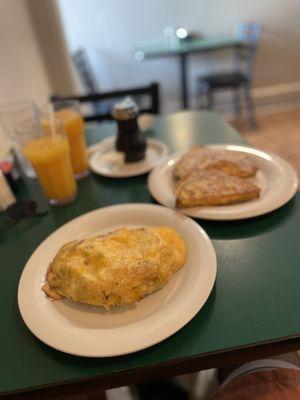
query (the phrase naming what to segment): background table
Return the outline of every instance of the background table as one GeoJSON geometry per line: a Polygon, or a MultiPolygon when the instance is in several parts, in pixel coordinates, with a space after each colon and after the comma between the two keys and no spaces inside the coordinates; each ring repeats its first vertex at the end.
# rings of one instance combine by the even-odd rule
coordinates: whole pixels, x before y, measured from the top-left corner
{"type": "Polygon", "coordinates": [[[165,42],[160,44],[154,44],[140,47],[135,50],[139,52],[141,60],[161,57],[178,56],[180,63],[181,94],[182,107],[185,109],[188,108],[188,102],[189,96],[188,96],[187,73],[187,56],[193,53],[197,53],[237,47],[242,43],[237,39],[232,37],[228,37],[220,36],[222,37],[217,37],[197,39],[193,39],[189,41],[179,41],[175,45],[171,46],[165,42]]]}
{"type": "MultiPolygon", "coordinates": [[[[57,228],[71,219],[88,211],[111,204],[131,202],[153,202],[147,188],[147,176],[116,180],[91,175],[79,184],[79,196],[75,202],[65,207],[48,207],[35,181],[30,181],[27,187],[22,187],[22,196],[38,199],[41,208],[49,208],[49,214],[45,217],[24,221],[6,230],[1,229],[0,238],[1,269],[0,312],[1,317],[0,342],[1,357],[0,362],[1,377],[0,382],[0,394],[21,392],[20,398],[39,399],[51,396],[58,399],[60,394],[85,392],[128,384],[150,378],[170,376],[212,367],[245,361],[294,349],[300,347],[300,298],[299,294],[300,272],[300,248],[298,241],[300,218],[300,199],[299,194],[285,206],[275,212],[258,218],[232,222],[219,222],[199,221],[212,239],[218,259],[218,272],[215,286],[205,306],[184,328],[168,339],[150,348],[130,355],[105,359],[90,359],[68,355],[50,348],[34,337],[22,322],[17,305],[17,286],[25,262],[41,241],[57,228]],[[26,393],[30,388],[35,391],[26,393]]],[[[149,136],[160,138],[169,144],[171,151],[178,151],[196,143],[244,143],[233,129],[213,113],[182,112],[159,118],[148,132],[149,136]]],[[[107,124],[100,129],[89,129],[89,140],[94,141],[115,131],[115,126],[107,124]]]]}

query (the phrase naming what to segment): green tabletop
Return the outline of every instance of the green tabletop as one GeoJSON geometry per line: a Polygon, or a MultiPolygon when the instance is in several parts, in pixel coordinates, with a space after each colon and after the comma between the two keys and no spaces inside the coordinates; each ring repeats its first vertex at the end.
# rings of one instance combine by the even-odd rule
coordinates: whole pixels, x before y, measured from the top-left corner
{"type": "Polygon", "coordinates": [[[171,45],[165,40],[158,41],[154,42],[152,41],[147,44],[137,46],[135,50],[141,52],[138,57],[147,59],[148,58],[160,57],[165,56],[191,53],[207,51],[233,47],[239,45],[241,42],[237,39],[233,37],[218,36],[216,37],[212,37],[187,40],[181,40],[171,45]]]}
{"type": "MultiPolygon", "coordinates": [[[[41,208],[49,208],[49,214],[44,217],[25,221],[0,232],[1,276],[0,304],[1,310],[0,346],[1,350],[1,365],[0,394],[22,391],[70,382],[110,378],[103,387],[114,386],[118,384],[114,377],[123,374],[122,384],[132,382],[140,371],[151,372],[151,376],[160,376],[160,366],[165,365],[171,376],[176,371],[187,372],[189,367],[179,370],[185,359],[199,360],[203,357],[269,342],[279,343],[286,338],[300,337],[300,298],[299,294],[300,274],[300,247],[297,239],[300,221],[300,199],[299,194],[285,206],[275,212],[258,218],[232,222],[220,222],[198,221],[212,238],[218,261],[218,273],[214,288],[206,304],[190,323],[171,337],[159,344],[145,350],[130,355],[105,359],[90,359],[68,355],[52,349],[35,338],[22,321],[17,307],[17,286],[24,265],[30,255],[41,241],[57,228],[74,217],[96,208],[118,203],[135,202],[153,202],[146,185],[147,176],[116,180],[91,175],[79,184],[79,196],[74,203],[64,207],[48,207],[35,181],[31,181],[20,190],[23,197],[34,197],[39,203],[41,208]]],[[[195,143],[210,143],[214,142],[243,143],[241,137],[215,114],[206,112],[183,112],[158,118],[147,134],[165,141],[172,152],[184,149],[195,143]]],[[[114,125],[105,124],[89,128],[87,135],[91,143],[116,131],[114,125]]],[[[210,366],[215,366],[212,359],[210,366]]]]}

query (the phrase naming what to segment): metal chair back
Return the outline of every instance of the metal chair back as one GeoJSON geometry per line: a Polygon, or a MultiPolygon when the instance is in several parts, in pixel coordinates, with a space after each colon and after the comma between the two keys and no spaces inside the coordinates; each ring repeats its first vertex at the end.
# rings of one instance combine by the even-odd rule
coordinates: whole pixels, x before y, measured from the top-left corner
{"type": "MultiPolygon", "coordinates": [[[[76,100],[83,104],[89,104],[93,106],[100,104],[108,100],[114,100],[115,102],[126,96],[132,96],[138,103],[140,110],[140,114],[143,113],[160,114],[160,107],[159,84],[154,82],[147,86],[130,88],[109,92],[95,93],[87,95],[63,96],[58,96],[54,95],[50,98],[52,102],[66,100],[76,100]],[[142,100],[147,100],[147,103],[142,100]]],[[[94,114],[84,115],[85,121],[97,121],[110,120],[112,119],[111,110],[101,112],[99,106],[94,114]]]]}
{"type": "Polygon", "coordinates": [[[87,93],[92,94],[97,93],[99,92],[99,88],[95,77],[93,73],[92,68],[89,62],[86,51],[83,49],[79,49],[72,56],[75,66],[84,86],[87,93]]]}
{"type": "Polygon", "coordinates": [[[237,69],[245,74],[250,82],[253,74],[253,70],[256,52],[260,40],[261,32],[261,27],[259,24],[255,23],[240,22],[236,25],[235,32],[235,36],[242,44],[237,49],[235,56],[235,65],[237,69]]]}

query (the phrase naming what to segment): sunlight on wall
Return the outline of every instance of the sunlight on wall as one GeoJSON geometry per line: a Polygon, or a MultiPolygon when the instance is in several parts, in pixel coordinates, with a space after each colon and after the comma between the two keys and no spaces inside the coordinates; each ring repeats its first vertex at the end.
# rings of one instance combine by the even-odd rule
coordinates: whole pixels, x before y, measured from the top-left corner
{"type": "MultiPolygon", "coordinates": [[[[1,55],[0,78],[0,104],[7,103],[22,99],[32,99],[38,103],[45,103],[50,91],[48,81],[42,61],[27,12],[25,2],[17,0],[2,1],[0,3],[0,43],[1,55]]],[[[3,134],[0,130],[0,151],[7,146],[7,142],[3,138],[3,134]]]]}

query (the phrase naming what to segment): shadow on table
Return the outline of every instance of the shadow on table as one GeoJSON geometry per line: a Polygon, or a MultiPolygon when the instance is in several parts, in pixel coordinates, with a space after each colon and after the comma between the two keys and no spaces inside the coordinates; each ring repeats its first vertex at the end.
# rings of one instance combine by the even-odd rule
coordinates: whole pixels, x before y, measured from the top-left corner
{"type": "MultiPolygon", "coordinates": [[[[205,332],[212,316],[216,297],[216,287],[215,285],[208,299],[202,308],[187,325],[188,329],[183,328],[173,335],[159,343],[146,349],[128,355],[104,358],[92,358],[76,356],[64,353],[54,349],[48,346],[36,338],[25,325],[22,320],[16,301],[15,306],[14,318],[11,322],[17,326],[10,330],[15,333],[12,335],[11,340],[18,355],[20,364],[26,365],[34,357],[37,363],[41,362],[46,369],[44,362],[49,369],[50,366],[65,369],[69,367],[78,368],[87,368],[90,376],[99,374],[99,368],[103,368],[102,374],[113,373],[117,362],[117,368],[134,368],[137,364],[141,365],[154,362],[158,359],[167,361],[172,359],[172,353],[177,357],[183,357],[187,354],[177,354],[183,343],[191,343],[191,341],[197,341],[205,332]],[[24,341],[27,345],[24,349],[24,341]]],[[[54,330],[59,327],[53,327],[54,330]]]]}
{"type": "Polygon", "coordinates": [[[111,188],[128,188],[130,183],[131,187],[132,186],[138,185],[147,186],[147,182],[145,182],[145,177],[148,173],[145,173],[141,175],[129,177],[114,178],[102,176],[96,174],[91,172],[92,175],[96,182],[97,182],[104,186],[111,188]]]}
{"type": "Polygon", "coordinates": [[[10,220],[2,213],[0,217],[0,243],[5,240],[16,239],[17,236],[23,234],[33,227],[43,224],[44,220],[48,221],[47,215],[31,217],[27,217],[17,222],[10,220]]]}
{"type": "Polygon", "coordinates": [[[134,203],[147,203],[152,202],[150,194],[147,188],[147,183],[145,179],[145,175],[138,176],[119,179],[119,178],[114,179],[98,176],[93,173],[93,179],[86,183],[91,186],[88,189],[93,201],[97,199],[102,202],[101,206],[107,206],[115,204],[134,203]]]}
{"type": "Polygon", "coordinates": [[[210,221],[197,219],[197,221],[206,231],[212,239],[242,239],[261,235],[279,228],[293,218],[296,212],[296,202],[294,197],[293,199],[279,209],[267,214],[258,217],[234,221],[210,221]]]}

